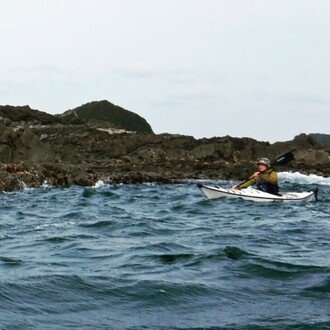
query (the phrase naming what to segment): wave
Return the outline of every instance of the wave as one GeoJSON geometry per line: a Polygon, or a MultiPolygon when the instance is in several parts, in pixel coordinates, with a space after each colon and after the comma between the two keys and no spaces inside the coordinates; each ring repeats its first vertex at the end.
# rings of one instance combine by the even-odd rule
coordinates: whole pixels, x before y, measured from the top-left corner
{"type": "Polygon", "coordinates": [[[69,241],[69,239],[65,237],[55,236],[54,237],[50,237],[43,240],[43,241],[53,243],[62,243],[68,241],[69,241]]]}
{"type": "Polygon", "coordinates": [[[294,183],[303,184],[315,184],[327,186],[330,186],[330,178],[328,178],[320,176],[313,174],[307,175],[297,172],[280,172],[278,173],[279,177],[279,181],[282,182],[294,183]]]}
{"type": "Polygon", "coordinates": [[[93,239],[97,238],[97,237],[93,235],[79,234],[73,234],[75,235],[61,236],[53,236],[42,239],[42,241],[52,243],[61,243],[74,240],[87,239],[93,239]]]}
{"type": "Polygon", "coordinates": [[[90,223],[85,223],[79,224],[80,227],[91,228],[97,228],[110,227],[114,225],[115,225],[115,223],[114,221],[103,220],[99,221],[90,223]]]}
{"type": "Polygon", "coordinates": [[[260,277],[272,279],[283,280],[293,280],[293,279],[306,276],[308,274],[321,276],[328,271],[328,268],[315,265],[309,265],[299,264],[283,261],[279,261],[261,257],[251,254],[249,258],[245,263],[241,265],[240,269],[245,273],[255,277],[255,276],[260,277]]]}
{"type": "Polygon", "coordinates": [[[0,255],[0,262],[1,262],[8,265],[19,265],[23,263],[23,261],[19,259],[7,257],[1,257],[0,255]]]}
{"type": "Polygon", "coordinates": [[[304,290],[304,294],[312,296],[329,298],[330,296],[330,278],[326,278],[324,281],[316,285],[312,286],[309,287],[304,290]]]}
{"type": "Polygon", "coordinates": [[[187,261],[191,260],[194,256],[193,254],[185,253],[179,253],[177,254],[162,254],[153,256],[155,257],[155,258],[160,260],[163,264],[173,264],[177,262],[183,261],[187,261]]]}
{"type": "Polygon", "coordinates": [[[237,247],[233,246],[227,246],[224,250],[225,253],[228,258],[235,260],[237,260],[248,254],[247,252],[237,247]]]}
{"type": "MultiPolygon", "coordinates": [[[[88,198],[94,196],[102,195],[113,198],[120,198],[120,195],[117,194],[111,191],[107,190],[98,189],[94,187],[85,187],[82,193],[82,196],[86,198],[88,198]]],[[[99,189],[101,187],[100,185],[99,189]]]]}
{"type": "Polygon", "coordinates": [[[107,184],[103,181],[102,180],[98,180],[92,188],[96,188],[96,189],[106,185],[107,184]]]}

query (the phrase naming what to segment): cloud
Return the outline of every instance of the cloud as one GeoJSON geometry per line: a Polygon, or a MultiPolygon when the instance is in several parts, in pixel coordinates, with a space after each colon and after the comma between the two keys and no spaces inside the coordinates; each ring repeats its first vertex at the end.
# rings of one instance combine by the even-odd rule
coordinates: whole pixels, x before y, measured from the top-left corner
{"type": "Polygon", "coordinates": [[[123,67],[116,70],[118,74],[122,75],[128,78],[134,79],[138,79],[151,78],[157,76],[157,72],[149,63],[143,62],[132,62],[134,63],[129,63],[128,65],[123,67]]]}
{"type": "Polygon", "coordinates": [[[74,70],[65,70],[59,67],[50,65],[29,65],[27,66],[13,66],[9,68],[4,68],[0,69],[0,84],[11,84],[9,85],[17,84],[21,84],[33,82],[43,83],[47,82],[58,81],[66,81],[72,79],[75,74],[74,70]]]}
{"type": "Polygon", "coordinates": [[[324,97],[319,95],[306,93],[286,93],[288,94],[277,95],[276,98],[281,101],[284,102],[299,104],[324,105],[330,105],[330,102],[328,98],[328,100],[324,97]]]}
{"type": "Polygon", "coordinates": [[[315,93],[309,91],[301,92],[274,92],[264,91],[260,91],[255,93],[249,94],[248,98],[252,101],[256,102],[264,102],[279,103],[282,105],[294,105],[302,107],[303,106],[314,106],[319,108],[324,106],[330,108],[330,99],[320,93],[315,92],[315,93]]]}

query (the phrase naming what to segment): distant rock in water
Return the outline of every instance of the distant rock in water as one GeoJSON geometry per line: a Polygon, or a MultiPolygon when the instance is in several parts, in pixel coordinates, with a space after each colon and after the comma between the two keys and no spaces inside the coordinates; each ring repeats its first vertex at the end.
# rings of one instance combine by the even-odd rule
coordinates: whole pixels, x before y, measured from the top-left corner
{"type": "Polygon", "coordinates": [[[225,253],[228,258],[235,260],[241,259],[243,256],[247,255],[247,252],[237,247],[233,246],[227,246],[224,250],[225,253]]]}
{"type": "Polygon", "coordinates": [[[153,134],[152,128],[145,119],[133,112],[124,109],[119,106],[113,104],[105,100],[103,101],[97,101],[91,102],[71,110],[66,111],[61,115],[59,115],[60,118],[65,119],[71,122],[75,120],[89,123],[95,126],[99,126],[113,128],[113,127],[130,131],[147,134],[153,134]]]}

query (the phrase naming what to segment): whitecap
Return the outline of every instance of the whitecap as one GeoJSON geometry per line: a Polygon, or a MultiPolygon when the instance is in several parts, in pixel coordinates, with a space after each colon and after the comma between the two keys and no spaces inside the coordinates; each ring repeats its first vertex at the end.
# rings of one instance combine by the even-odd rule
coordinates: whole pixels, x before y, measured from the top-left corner
{"type": "Polygon", "coordinates": [[[45,180],[42,185],[42,188],[47,189],[48,188],[52,188],[52,185],[47,182],[49,181],[45,180]]]}
{"type": "Polygon", "coordinates": [[[28,185],[23,181],[18,179],[19,185],[20,188],[24,191],[29,191],[34,190],[34,188],[26,186],[28,185]]]}
{"type": "Polygon", "coordinates": [[[280,183],[281,182],[285,182],[303,184],[317,184],[326,186],[330,186],[330,178],[327,178],[313,174],[307,175],[297,172],[279,172],[278,174],[280,183]]]}
{"type": "Polygon", "coordinates": [[[104,181],[100,180],[98,180],[93,187],[94,188],[99,188],[105,185],[104,181]]]}

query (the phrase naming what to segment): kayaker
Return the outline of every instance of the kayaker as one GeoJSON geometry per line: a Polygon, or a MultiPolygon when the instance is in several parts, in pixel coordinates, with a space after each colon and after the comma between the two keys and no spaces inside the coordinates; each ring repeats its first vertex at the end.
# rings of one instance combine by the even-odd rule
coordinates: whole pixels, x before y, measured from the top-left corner
{"type": "Polygon", "coordinates": [[[252,185],[257,185],[257,189],[264,191],[268,193],[277,195],[279,194],[278,177],[276,172],[272,168],[270,162],[268,158],[261,158],[255,163],[259,170],[253,174],[248,181],[246,181],[240,184],[236,185],[231,188],[236,189],[243,189],[248,187],[252,185]]]}

